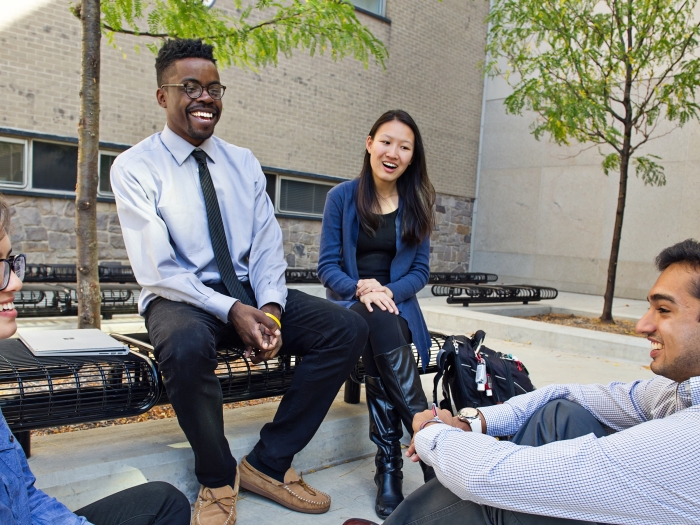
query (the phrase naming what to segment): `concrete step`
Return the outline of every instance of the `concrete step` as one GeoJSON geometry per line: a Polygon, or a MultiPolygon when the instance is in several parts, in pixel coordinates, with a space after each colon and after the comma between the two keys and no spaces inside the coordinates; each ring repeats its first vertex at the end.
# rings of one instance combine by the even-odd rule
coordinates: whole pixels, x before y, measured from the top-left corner
{"type": "Polygon", "coordinates": [[[482,329],[487,335],[486,346],[493,339],[533,344],[539,347],[554,349],[558,351],[625,360],[641,364],[649,364],[650,343],[643,338],[596,331],[494,314],[454,305],[443,305],[432,299],[422,299],[421,308],[427,324],[433,330],[448,334],[469,334],[482,329]]]}

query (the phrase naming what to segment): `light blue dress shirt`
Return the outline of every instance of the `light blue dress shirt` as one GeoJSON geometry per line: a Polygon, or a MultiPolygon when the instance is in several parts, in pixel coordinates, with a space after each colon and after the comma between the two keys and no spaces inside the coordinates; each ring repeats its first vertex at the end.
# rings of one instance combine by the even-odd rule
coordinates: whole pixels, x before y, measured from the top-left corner
{"type": "Polygon", "coordinates": [[[693,377],[680,384],[658,375],[654,379],[604,385],[555,384],[512,398],[501,405],[480,408],[491,436],[513,435],[541,406],[554,399],[567,399],[581,405],[603,424],[616,432],[598,439],[593,434],[536,447],[520,446],[508,441],[498,441],[487,435],[465,432],[443,424],[430,425],[415,435],[416,448],[420,457],[435,468],[437,478],[444,486],[463,499],[500,508],[532,514],[623,525],[683,525],[700,523],[700,377],[693,377]]]}
{"type": "MultiPolygon", "coordinates": [[[[111,169],[111,182],[127,252],[138,283],[143,287],[139,302],[139,311],[142,315],[157,296],[199,307],[227,323],[227,314],[237,299],[219,293],[206,285],[221,282],[211,242],[197,162],[191,155],[195,147],[171,131],[166,125],[162,132],[154,134],[118,156],[111,169]]],[[[273,302],[284,308],[287,295],[285,280],[286,263],[283,255],[282,234],[274,215],[274,207],[265,190],[266,180],[259,163],[251,152],[213,136],[198,146],[208,155],[208,166],[217,195],[230,252],[236,273],[241,281],[250,280],[259,306],[273,302]]]]}
{"type": "Polygon", "coordinates": [[[90,525],[87,520],[72,513],[62,504],[42,491],[34,487],[35,479],[28,465],[25,454],[18,442],[13,436],[1,412],[0,413],[0,525],[90,525]]]}

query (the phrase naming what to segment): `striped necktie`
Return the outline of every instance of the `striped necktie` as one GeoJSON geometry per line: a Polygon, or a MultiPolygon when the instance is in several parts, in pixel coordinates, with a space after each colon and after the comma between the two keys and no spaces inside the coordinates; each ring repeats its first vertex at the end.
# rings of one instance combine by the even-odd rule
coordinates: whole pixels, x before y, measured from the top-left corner
{"type": "Polygon", "coordinates": [[[211,240],[216,262],[223,282],[231,296],[250,306],[254,305],[237,276],[233,264],[225,233],[218,201],[207,164],[207,156],[203,150],[195,149],[191,154],[198,163],[200,180],[204,198],[211,240]]]}

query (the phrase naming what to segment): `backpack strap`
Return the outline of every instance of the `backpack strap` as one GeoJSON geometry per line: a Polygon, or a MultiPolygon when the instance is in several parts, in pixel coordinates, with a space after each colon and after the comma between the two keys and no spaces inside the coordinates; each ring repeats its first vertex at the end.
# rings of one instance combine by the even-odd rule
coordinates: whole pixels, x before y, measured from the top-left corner
{"type": "Polygon", "coordinates": [[[438,367],[438,371],[435,376],[433,382],[433,402],[437,407],[438,403],[438,385],[441,379],[443,378],[447,364],[449,355],[454,353],[453,345],[451,342],[454,336],[453,336],[446,339],[436,358],[436,363],[438,367]]]}

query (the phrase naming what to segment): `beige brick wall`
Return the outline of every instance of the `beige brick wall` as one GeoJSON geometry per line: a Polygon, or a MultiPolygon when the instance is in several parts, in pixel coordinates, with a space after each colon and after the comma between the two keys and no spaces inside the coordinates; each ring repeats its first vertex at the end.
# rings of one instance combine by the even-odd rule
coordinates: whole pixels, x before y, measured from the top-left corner
{"type": "MultiPolygon", "coordinates": [[[[483,58],[487,2],[456,0],[386,0],[389,24],[362,14],[357,14],[387,46],[390,54],[386,71],[372,64],[368,69],[351,59],[335,63],[328,57],[309,57],[300,52],[291,59],[281,59],[279,65],[255,73],[234,69],[222,70],[222,82],[228,86],[217,134],[225,140],[252,149],[263,165],[350,178],[356,176],[361,166],[365,137],[375,119],[385,110],[400,107],[410,112],[420,126],[427,149],[429,172],[438,192],[468,200],[474,198],[483,82],[477,65],[483,58]]],[[[41,9],[0,29],[0,96],[4,101],[4,110],[0,115],[0,126],[77,137],[80,70],[80,24],[68,11],[69,0],[53,0],[41,9]]],[[[103,39],[101,97],[101,141],[133,144],[164,127],[164,115],[155,100],[154,56],[143,46],[139,54],[133,49],[134,37],[117,37],[118,49],[111,48],[103,39]]],[[[231,1],[219,0],[224,7],[231,1]]]]}

